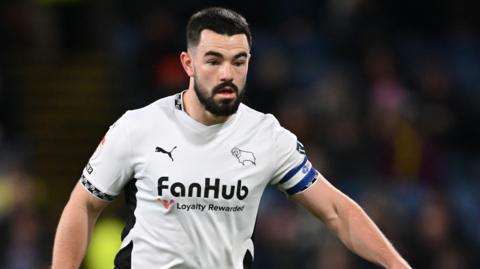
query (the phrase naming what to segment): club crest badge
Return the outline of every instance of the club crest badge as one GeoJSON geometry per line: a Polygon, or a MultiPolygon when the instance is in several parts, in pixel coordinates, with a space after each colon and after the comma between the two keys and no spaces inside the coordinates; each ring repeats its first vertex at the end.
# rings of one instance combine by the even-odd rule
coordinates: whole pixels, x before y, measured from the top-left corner
{"type": "Polygon", "coordinates": [[[232,155],[243,165],[247,164],[245,163],[250,163],[254,165],[256,165],[256,158],[253,152],[247,151],[242,150],[237,147],[234,147],[231,151],[232,155]]]}

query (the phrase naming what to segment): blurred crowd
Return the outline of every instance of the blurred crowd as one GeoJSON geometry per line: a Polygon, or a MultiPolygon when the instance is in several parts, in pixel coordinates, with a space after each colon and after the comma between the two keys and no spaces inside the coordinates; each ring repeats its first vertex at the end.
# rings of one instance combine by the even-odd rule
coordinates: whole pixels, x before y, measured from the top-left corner
{"type": "MultiPolygon", "coordinates": [[[[213,5],[229,7],[245,15],[250,24],[253,36],[253,49],[245,103],[260,111],[273,114],[304,143],[310,160],[329,181],[359,203],[411,264],[415,268],[457,269],[480,268],[480,153],[480,22],[477,2],[464,0],[422,1],[336,0],[264,1],[140,1],[23,0],[0,2],[0,239],[0,269],[48,268],[54,230],[61,209],[76,179],[55,177],[37,169],[36,134],[31,132],[29,103],[25,101],[29,92],[20,70],[28,69],[32,59],[47,66],[78,54],[101,58],[108,87],[106,102],[113,108],[103,125],[104,130],[127,109],[134,109],[186,88],[187,79],[179,63],[179,52],[185,48],[185,27],[189,16],[196,10],[213,5]],[[63,188],[55,188],[57,182],[66,182],[63,188]]],[[[268,188],[262,200],[255,235],[255,268],[376,268],[352,254],[325,230],[324,226],[274,188],[268,188]]],[[[88,157],[84,155],[75,165],[77,178],[88,157]]],[[[122,206],[115,208],[114,216],[122,216],[122,206]]],[[[46,89],[41,100],[48,100],[50,92],[46,89]]]]}

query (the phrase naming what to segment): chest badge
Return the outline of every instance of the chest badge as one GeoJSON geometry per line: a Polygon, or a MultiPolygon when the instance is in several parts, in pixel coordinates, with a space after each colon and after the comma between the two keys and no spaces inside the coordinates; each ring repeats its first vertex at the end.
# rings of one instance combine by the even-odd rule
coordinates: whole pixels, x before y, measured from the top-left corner
{"type": "Polygon", "coordinates": [[[245,165],[246,162],[250,162],[251,164],[256,165],[256,159],[255,155],[251,152],[242,150],[236,147],[233,147],[231,151],[232,155],[243,165],[245,165]]]}
{"type": "Polygon", "coordinates": [[[170,151],[167,151],[162,148],[157,146],[155,149],[155,152],[158,152],[168,155],[172,161],[173,162],[174,160],[172,154],[172,153],[177,147],[178,146],[174,146],[170,151]]]}

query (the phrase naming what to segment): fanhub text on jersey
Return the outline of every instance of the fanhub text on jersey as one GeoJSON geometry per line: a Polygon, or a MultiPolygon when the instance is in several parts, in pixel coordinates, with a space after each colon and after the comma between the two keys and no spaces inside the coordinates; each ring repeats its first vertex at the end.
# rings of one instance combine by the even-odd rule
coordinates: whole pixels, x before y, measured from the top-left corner
{"type": "Polygon", "coordinates": [[[169,190],[172,196],[177,197],[199,197],[208,198],[219,199],[220,195],[223,199],[230,200],[235,196],[239,200],[244,200],[247,196],[249,191],[248,187],[242,185],[242,180],[237,180],[237,185],[229,185],[221,184],[219,178],[215,178],[214,182],[212,183],[210,178],[205,178],[203,186],[198,183],[192,183],[187,186],[180,182],[176,182],[169,185],[169,177],[165,176],[159,178],[157,187],[158,191],[158,196],[163,197],[163,190],[169,190]]]}

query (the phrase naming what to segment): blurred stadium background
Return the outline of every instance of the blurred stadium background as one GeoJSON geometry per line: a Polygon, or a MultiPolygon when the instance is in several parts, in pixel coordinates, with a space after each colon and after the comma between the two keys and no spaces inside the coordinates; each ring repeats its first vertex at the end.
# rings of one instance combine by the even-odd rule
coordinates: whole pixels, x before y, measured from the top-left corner
{"type": "MultiPolygon", "coordinates": [[[[178,53],[185,48],[184,30],[188,17],[196,10],[213,5],[229,7],[245,15],[253,31],[253,55],[248,82],[246,103],[261,111],[275,114],[284,125],[298,135],[316,166],[330,181],[360,203],[415,268],[457,269],[480,268],[480,88],[480,10],[478,2],[465,0],[393,1],[367,0],[163,1],[1,0],[0,5],[0,239],[0,269],[48,269],[54,230],[62,209],[88,158],[107,129],[125,110],[137,108],[186,88],[187,82],[178,60],[178,53]]],[[[257,221],[255,268],[374,268],[349,252],[306,212],[288,201],[274,188],[265,193],[257,221]]],[[[117,199],[104,215],[92,243],[85,269],[111,268],[111,256],[116,250],[123,211],[123,199],[117,199]]]]}

